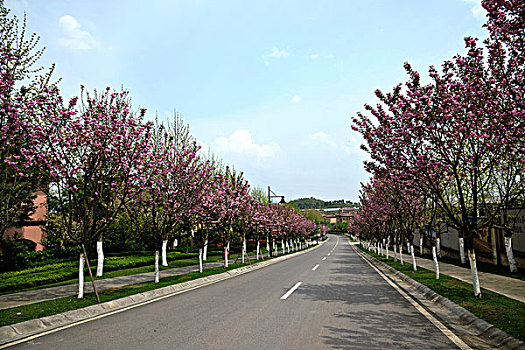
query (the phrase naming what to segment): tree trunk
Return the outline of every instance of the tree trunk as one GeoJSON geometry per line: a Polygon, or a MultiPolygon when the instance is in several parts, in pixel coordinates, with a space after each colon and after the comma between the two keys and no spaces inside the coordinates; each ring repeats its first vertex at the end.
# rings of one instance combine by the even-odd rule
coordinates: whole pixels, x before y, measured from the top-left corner
{"type": "Polygon", "coordinates": [[[286,254],[285,248],[285,244],[284,239],[280,242],[282,242],[282,246],[283,254],[286,254]]]}
{"type": "Polygon", "coordinates": [[[199,248],[199,272],[202,273],[203,271],[203,249],[201,248],[199,248]]]}
{"type": "Polygon", "coordinates": [[[423,238],[421,235],[420,240],[420,255],[423,256],[423,238]]]}
{"type": "Polygon", "coordinates": [[[399,252],[400,262],[402,266],[404,264],[403,257],[403,251],[402,253],[403,248],[403,244],[401,241],[401,244],[399,246],[399,252]]]}
{"type": "Polygon", "coordinates": [[[440,242],[440,238],[438,237],[436,241],[436,249],[437,257],[441,259],[441,251],[440,242]]]}
{"type": "Polygon", "coordinates": [[[461,264],[466,264],[465,250],[464,243],[464,238],[462,237],[459,238],[460,254],[461,264]]]}
{"type": "Polygon", "coordinates": [[[103,276],[104,257],[103,248],[103,242],[101,241],[97,241],[97,269],[96,276],[100,277],[103,276]]]}
{"type": "Polygon", "coordinates": [[[79,262],[79,276],[78,295],[78,299],[83,299],[84,291],[84,257],[83,252],[80,253],[79,262]]]}
{"type": "Polygon", "coordinates": [[[386,247],[386,258],[389,259],[389,245],[387,242],[386,247]]]}
{"type": "Polygon", "coordinates": [[[474,249],[468,249],[469,260],[470,264],[473,282],[474,293],[474,297],[481,298],[481,292],[476,262],[476,258],[474,249]]]}
{"type": "Polygon", "coordinates": [[[229,260],[228,262],[229,256],[228,251],[228,247],[226,244],[224,247],[224,268],[228,268],[229,264],[229,260]]]}
{"type": "Polygon", "coordinates": [[[208,239],[205,240],[203,255],[203,260],[205,261],[207,260],[208,244],[208,239]]]}
{"type": "Polygon", "coordinates": [[[397,262],[398,258],[397,253],[397,246],[395,243],[393,247],[394,255],[394,262],[397,262]]]}
{"type": "Polygon", "coordinates": [[[512,237],[506,237],[504,238],[505,242],[505,247],[510,270],[511,273],[517,272],[517,266],[516,261],[513,254],[512,245],[512,237]]]}
{"type": "Polygon", "coordinates": [[[156,250],[155,253],[155,272],[154,281],[155,283],[159,283],[160,279],[159,264],[159,250],[156,250]]]}
{"type": "Polygon", "coordinates": [[[95,295],[96,295],[97,303],[100,304],[100,300],[99,296],[94,280],[91,269],[89,261],[84,244],[81,244],[82,249],[84,257],[84,259],[86,263],[88,271],[92,285],[95,295]]]}
{"type": "Polygon", "coordinates": [[[414,272],[417,271],[417,266],[414,252],[414,248],[412,244],[410,250],[412,259],[413,269],[414,272]]]}
{"type": "Polygon", "coordinates": [[[167,245],[168,241],[167,239],[162,241],[162,266],[168,266],[167,257],[167,245]]]}
{"type": "Polygon", "coordinates": [[[256,260],[259,260],[260,252],[260,242],[261,241],[257,240],[256,256],[256,260]]]}
{"type": "Polygon", "coordinates": [[[266,240],[266,248],[268,256],[269,258],[270,254],[270,245],[269,240],[267,235],[266,240]]]}
{"type": "Polygon", "coordinates": [[[243,238],[242,251],[242,262],[244,265],[245,261],[246,245],[246,240],[244,239],[243,238]]]}
{"type": "Polygon", "coordinates": [[[491,234],[491,244],[493,260],[493,265],[498,265],[498,252],[497,241],[496,237],[497,233],[495,228],[491,228],[490,230],[491,234]]]}
{"type": "Polygon", "coordinates": [[[434,245],[432,248],[432,253],[435,266],[436,278],[437,279],[439,279],[439,265],[436,252],[436,248],[434,245]]]}

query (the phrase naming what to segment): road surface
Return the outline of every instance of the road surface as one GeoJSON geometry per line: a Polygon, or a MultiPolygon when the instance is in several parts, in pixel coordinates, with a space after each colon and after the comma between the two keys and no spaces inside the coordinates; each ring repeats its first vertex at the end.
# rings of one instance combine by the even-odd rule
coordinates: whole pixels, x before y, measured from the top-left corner
{"type": "Polygon", "coordinates": [[[320,247],[302,255],[250,273],[152,303],[43,336],[12,347],[18,349],[258,349],[459,349],[456,344],[387,282],[352,249],[345,237],[332,236],[320,247]]]}

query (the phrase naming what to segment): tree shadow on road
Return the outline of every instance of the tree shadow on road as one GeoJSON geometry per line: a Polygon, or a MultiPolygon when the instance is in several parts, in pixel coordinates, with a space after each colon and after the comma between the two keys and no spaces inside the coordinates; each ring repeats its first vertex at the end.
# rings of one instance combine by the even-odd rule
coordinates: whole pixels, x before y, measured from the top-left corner
{"type": "Polygon", "coordinates": [[[334,267],[330,268],[329,275],[329,282],[321,284],[303,284],[295,293],[316,303],[340,304],[329,307],[339,311],[326,321],[322,335],[324,343],[335,349],[444,349],[457,348],[454,344],[447,338],[406,300],[374,271],[361,261],[347,257],[334,259],[334,267]]]}

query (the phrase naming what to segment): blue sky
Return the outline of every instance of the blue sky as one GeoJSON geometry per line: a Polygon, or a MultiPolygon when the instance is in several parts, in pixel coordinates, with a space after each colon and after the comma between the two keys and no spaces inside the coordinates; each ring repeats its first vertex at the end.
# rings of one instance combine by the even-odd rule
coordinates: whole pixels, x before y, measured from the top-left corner
{"type": "Polygon", "coordinates": [[[350,119],[368,103],[376,103],[373,92],[377,88],[387,90],[406,79],[402,64],[407,61],[422,72],[463,50],[463,37],[469,35],[481,38],[486,36],[483,26],[485,13],[477,0],[472,0],[262,1],[143,1],[115,0],[109,1],[7,0],[4,4],[19,16],[27,12],[29,32],[37,32],[47,49],[41,63],[46,66],[56,62],[55,78],[62,77],[61,90],[66,98],[79,94],[80,83],[89,89],[111,87],[118,90],[122,85],[130,91],[134,107],[146,107],[152,119],[157,112],[161,119],[170,117],[176,109],[190,126],[193,135],[227,163],[242,171],[253,186],[271,186],[276,193],[289,199],[312,196],[328,200],[341,198],[357,201],[361,181],[366,183],[368,176],[361,165],[367,154],[359,150],[362,139],[350,129],[350,119]]]}

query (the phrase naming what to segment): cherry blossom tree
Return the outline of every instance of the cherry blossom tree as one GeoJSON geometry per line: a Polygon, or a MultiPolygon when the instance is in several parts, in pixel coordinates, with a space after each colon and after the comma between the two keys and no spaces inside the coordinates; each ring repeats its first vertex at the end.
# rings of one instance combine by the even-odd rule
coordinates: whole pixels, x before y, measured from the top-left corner
{"type": "Polygon", "coordinates": [[[37,49],[39,37],[34,34],[26,38],[26,21],[25,17],[21,26],[16,16],[11,17],[8,9],[0,1],[0,175],[0,241],[4,236],[6,231],[20,221],[27,220],[35,208],[33,202],[40,179],[35,171],[36,165],[33,157],[29,154],[28,150],[36,145],[29,124],[31,120],[30,115],[39,109],[39,105],[34,103],[34,99],[46,88],[54,85],[49,82],[53,70],[53,66],[47,73],[42,74],[43,67],[34,67],[45,49],[37,49]]]}
{"type": "Polygon", "coordinates": [[[85,247],[97,240],[127,202],[142,192],[139,179],[144,169],[144,155],[148,153],[150,145],[150,125],[141,123],[145,110],[137,114],[131,113],[128,92],[111,92],[108,87],[104,92],[91,95],[82,88],[80,100],[73,98],[67,107],[63,107],[62,102],[57,90],[49,90],[34,102],[41,106],[42,112],[34,116],[34,132],[39,141],[39,152],[32,155],[37,158],[50,189],[56,196],[62,226],[69,238],[82,247],[79,266],[79,298],[83,298],[83,265],[86,258],[85,247]]]}

